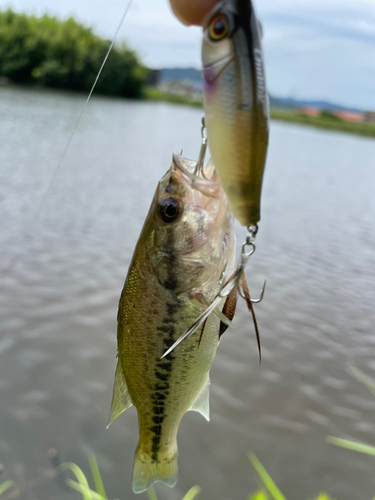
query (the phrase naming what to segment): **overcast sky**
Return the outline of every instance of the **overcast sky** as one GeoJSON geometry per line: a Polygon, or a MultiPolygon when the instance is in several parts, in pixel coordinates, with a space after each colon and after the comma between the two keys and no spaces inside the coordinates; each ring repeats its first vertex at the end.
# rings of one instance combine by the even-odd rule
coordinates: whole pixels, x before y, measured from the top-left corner
{"type": "MultiPolygon", "coordinates": [[[[263,25],[266,68],[269,91],[277,96],[328,100],[348,106],[375,110],[375,0],[257,0],[257,10],[263,25]]],[[[145,64],[153,68],[170,67],[200,67],[200,46],[201,30],[197,28],[186,28],[177,21],[172,14],[167,0],[134,0],[119,35],[119,39],[125,39],[131,47],[136,49],[145,64]]],[[[73,15],[80,21],[92,26],[97,33],[108,38],[112,38],[129,0],[15,0],[8,2],[0,1],[3,7],[10,5],[17,10],[38,13],[46,12],[63,17],[73,15]]]]}

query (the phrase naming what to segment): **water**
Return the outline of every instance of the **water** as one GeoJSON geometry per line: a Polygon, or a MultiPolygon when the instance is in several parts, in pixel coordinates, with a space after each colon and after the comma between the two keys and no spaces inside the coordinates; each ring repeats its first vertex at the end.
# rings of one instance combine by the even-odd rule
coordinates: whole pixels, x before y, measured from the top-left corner
{"type": "MultiPolygon", "coordinates": [[[[161,103],[144,103],[93,97],[35,225],[34,220],[84,101],[84,96],[0,88],[0,263],[2,279],[0,285],[0,461],[4,467],[0,480],[15,479],[20,487],[20,499],[63,500],[78,498],[61,480],[48,477],[51,461],[47,451],[55,447],[60,461],[75,461],[87,472],[87,453],[96,454],[110,498],[135,499],[130,487],[133,456],[137,441],[136,409],[130,409],[106,431],[115,366],[117,305],[129,262],[157,182],[170,165],[172,151],[184,148],[184,155],[196,159],[199,150],[201,110],[161,103]]],[[[375,140],[273,122],[264,191],[262,220],[255,253],[248,268],[248,279],[253,296],[257,294],[266,276],[268,283],[264,302],[256,308],[263,346],[263,362],[260,368],[251,319],[242,302],[235,321],[239,329],[226,332],[211,372],[211,423],[192,411],[185,415],[179,430],[180,474],[176,489],[155,486],[160,498],[176,500],[194,484],[200,484],[204,500],[243,500],[260,485],[246,455],[253,450],[289,500],[304,500],[324,489],[340,500],[365,499],[375,495],[374,459],[334,447],[325,441],[327,434],[375,444],[375,398],[352,375],[347,364],[350,360],[375,379],[375,232],[375,140]]],[[[239,239],[245,232],[238,226],[239,239]]]]}

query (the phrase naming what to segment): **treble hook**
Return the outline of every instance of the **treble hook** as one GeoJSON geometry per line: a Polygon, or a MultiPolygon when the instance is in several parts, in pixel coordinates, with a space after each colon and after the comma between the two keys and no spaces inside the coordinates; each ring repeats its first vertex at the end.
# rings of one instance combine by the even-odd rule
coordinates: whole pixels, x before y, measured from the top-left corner
{"type": "MultiPolygon", "coordinates": [[[[246,258],[246,262],[255,251],[256,249],[255,243],[255,238],[258,231],[258,225],[247,226],[248,233],[245,241],[242,246],[241,251],[241,256],[244,256],[246,258]],[[251,247],[250,251],[246,252],[247,245],[251,247]]],[[[251,299],[251,303],[255,304],[261,302],[264,296],[266,285],[266,280],[265,280],[258,299],[251,299]]],[[[245,300],[247,300],[240,283],[240,278],[237,281],[237,287],[239,295],[245,300]]],[[[244,273],[244,267],[242,271],[244,273]]]]}
{"type": "MultiPolygon", "coordinates": [[[[267,280],[265,278],[263,285],[262,289],[261,289],[259,298],[257,299],[251,299],[251,303],[255,304],[260,303],[263,299],[265,291],[266,285],[267,280]]],[[[240,283],[239,282],[237,286],[239,294],[244,300],[246,300],[246,297],[240,285],[240,283]]]]}
{"type": "MultiPolygon", "coordinates": [[[[235,271],[231,277],[225,282],[222,275],[220,279],[220,289],[214,300],[212,302],[206,309],[178,339],[161,357],[160,359],[162,359],[175,349],[179,344],[196,332],[198,328],[204,324],[207,319],[219,304],[222,299],[226,299],[233,289],[237,287],[240,294],[251,306],[251,303],[258,303],[263,299],[266,283],[265,282],[259,299],[253,300],[246,296],[243,292],[240,285],[247,262],[256,249],[255,243],[255,238],[258,231],[258,226],[256,224],[247,228],[248,231],[246,239],[242,246],[239,262],[235,271]],[[246,252],[246,247],[250,246],[250,250],[246,252]]],[[[260,347],[258,330],[256,325],[258,345],[260,347]]],[[[253,318],[254,314],[252,310],[253,318]]]]}
{"type": "Polygon", "coordinates": [[[205,118],[204,114],[202,118],[201,137],[201,147],[197,163],[195,168],[194,175],[196,176],[200,176],[200,175],[204,178],[206,178],[204,174],[204,162],[208,144],[207,137],[205,133],[206,127],[205,122],[205,118]]]}

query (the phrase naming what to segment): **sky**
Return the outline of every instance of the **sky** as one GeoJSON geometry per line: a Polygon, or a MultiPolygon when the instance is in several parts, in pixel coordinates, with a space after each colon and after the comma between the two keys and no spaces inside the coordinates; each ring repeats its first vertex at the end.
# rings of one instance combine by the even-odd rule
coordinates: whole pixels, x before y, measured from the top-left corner
{"type": "MultiPolygon", "coordinates": [[[[256,4],[258,14],[263,26],[266,73],[269,92],[274,96],[326,100],[353,108],[375,110],[375,0],[258,0],[256,4]]],[[[197,27],[185,27],[173,16],[167,0],[133,0],[118,37],[127,41],[130,47],[136,49],[145,65],[153,68],[176,67],[191,67],[200,68],[200,51],[201,29],[197,27]]],[[[63,18],[73,15],[80,21],[91,26],[97,34],[112,39],[129,0],[20,0],[0,1],[1,7],[11,6],[16,10],[41,14],[46,12],[63,18]]]]}

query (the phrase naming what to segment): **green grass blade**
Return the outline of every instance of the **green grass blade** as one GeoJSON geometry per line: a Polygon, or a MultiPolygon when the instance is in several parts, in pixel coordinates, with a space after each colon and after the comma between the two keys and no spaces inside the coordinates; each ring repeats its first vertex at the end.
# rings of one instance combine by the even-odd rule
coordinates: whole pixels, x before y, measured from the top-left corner
{"type": "Polygon", "coordinates": [[[373,381],[363,372],[353,363],[349,363],[349,367],[357,379],[358,380],[365,385],[370,392],[375,396],[375,385],[373,381]]]}
{"type": "Polygon", "coordinates": [[[368,445],[348,440],[338,438],[331,436],[327,436],[326,441],[337,446],[359,452],[375,456],[375,447],[368,445]]]}
{"type": "Polygon", "coordinates": [[[0,485],[0,496],[4,493],[10,488],[13,486],[13,481],[9,480],[7,481],[6,481],[0,485]]]}
{"type": "Polygon", "coordinates": [[[99,469],[96,459],[94,455],[90,455],[89,458],[89,462],[96,490],[99,495],[105,500],[107,500],[107,497],[104,486],[99,469]]]}
{"type": "MultiPolygon", "coordinates": [[[[58,468],[63,471],[69,470],[73,472],[77,479],[79,484],[82,486],[82,491],[79,492],[82,494],[82,500],[93,500],[90,488],[87,480],[83,472],[76,464],[72,463],[64,463],[58,468]]],[[[68,480],[68,484],[73,487],[70,483],[71,480],[68,480]]]]}
{"type": "Polygon", "coordinates": [[[106,499],[96,492],[71,479],[67,479],[67,484],[73,489],[77,491],[83,495],[84,496],[85,494],[90,495],[90,499],[95,500],[108,500],[106,499]]]}
{"type": "Polygon", "coordinates": [[[201,492],[201,488],[198,486],[193,486],[186,494],[183,499],[184,500],[192,500],[201,492]]]}
{"type": "Polygon", "coordinates": [[[158,500],[154,489],[151,485],[147,490],[147,495],[148,493],[149,500],[158,500]]]}
{"type": "Polygon", "coordinates": [[[275,500],[286,500],[286,499],[262,465],[254,453],[248,453],[248,457],[253,466],[261,478],[264,484],[274,499],[275,500]]]}
{"type": "Polygon", "coordinates": [[[256,493],[249,496],[248,500],[267,500],[269,499],[268,495],[265,491],[261,490],[263,491],[256,492],[256,493]]]}

